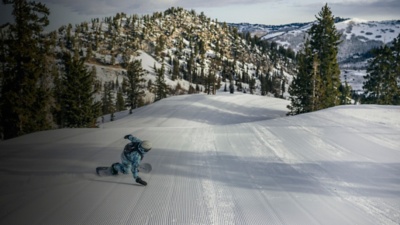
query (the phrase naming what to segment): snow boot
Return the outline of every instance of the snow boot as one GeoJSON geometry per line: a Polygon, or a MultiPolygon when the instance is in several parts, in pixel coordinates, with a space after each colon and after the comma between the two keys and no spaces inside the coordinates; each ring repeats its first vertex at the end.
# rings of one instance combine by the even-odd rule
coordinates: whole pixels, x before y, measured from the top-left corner
{"type": "Polygon", "coordinates": [[[136,179],[136,182],[145,186],[147,185],[147,182],[143,181],[140,177],[136,179]]]}
{"type": "Polygon", "coordinates": [[[117,175],[118,174],[118,170],[114,167],[119,163],[115,163],[111,165],[113,166],[110,167],[110,171],[112,175],[117,175]]]}

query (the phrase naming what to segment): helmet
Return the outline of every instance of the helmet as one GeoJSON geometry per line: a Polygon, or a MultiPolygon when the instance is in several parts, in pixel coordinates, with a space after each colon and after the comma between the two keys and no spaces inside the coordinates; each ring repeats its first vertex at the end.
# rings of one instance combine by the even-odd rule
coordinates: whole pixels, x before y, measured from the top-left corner
{"type": "Polygon", "coordinates": [[[141,146],[144,150],[146,152],[150,151],[152,147],[152,145],[150,141],[144,140],[141,144],[141,146]]]}

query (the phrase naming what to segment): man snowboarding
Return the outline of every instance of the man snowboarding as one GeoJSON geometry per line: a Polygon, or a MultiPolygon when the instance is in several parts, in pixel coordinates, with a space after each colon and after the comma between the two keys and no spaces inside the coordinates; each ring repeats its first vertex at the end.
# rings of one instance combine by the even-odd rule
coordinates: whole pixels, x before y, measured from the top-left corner
{"type": "Polygon", "coordinates": [[[129,134],[124,136],[124,139],[127,139],[131,141],[131,143],[128,143],[121,154],[121,163],[118,162],[111,165],[111,173],[116,176],[120,172],[126,175],[131,170],[133,177],[136,182],[145,186],[147,185],[147,182],[141,179],[138,175],[139,170],[138,170],[140,163],[143,158],[145,154],[151,150],[152,146],[151,142],[146,140],[142,141],[142,140],[129,134]]]}

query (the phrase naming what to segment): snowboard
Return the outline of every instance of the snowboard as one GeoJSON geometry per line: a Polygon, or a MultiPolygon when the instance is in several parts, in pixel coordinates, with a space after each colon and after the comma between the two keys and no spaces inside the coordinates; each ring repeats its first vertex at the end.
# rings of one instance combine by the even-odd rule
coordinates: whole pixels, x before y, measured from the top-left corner
{"type": "MultiPolygon", "coordinates": [[[[114,176],[111,173],[111,167],[107,166],[101,166],[96,168],[96,173],[100,176],[114,176]]],[[[146,173],[150,173],[152,169],[152,168],[151,164],[147,163],[141,163],[138,168],[139,172],[146,173]]],[[[120,173],[119,173],[117,174],[122,174],[120,173]]]]}

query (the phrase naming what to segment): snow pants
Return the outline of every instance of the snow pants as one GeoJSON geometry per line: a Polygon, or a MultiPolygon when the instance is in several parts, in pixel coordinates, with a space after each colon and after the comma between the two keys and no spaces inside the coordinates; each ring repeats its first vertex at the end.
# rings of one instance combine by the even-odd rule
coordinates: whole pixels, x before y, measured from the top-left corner
{"type": "Polygon", "coordinates": [[[139,179],[138,172],[138,168],[140,161],[138,162],[132,162],[127,159],[124,153],[122,153],[121,156],[121,163],[116,163],[114,166],[115,169],[119,171],[118,172],[125,174],[128,174],[130,170],[132,174],[135,181],[138,177],[139,179]]]}

